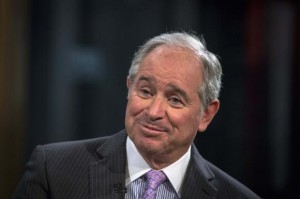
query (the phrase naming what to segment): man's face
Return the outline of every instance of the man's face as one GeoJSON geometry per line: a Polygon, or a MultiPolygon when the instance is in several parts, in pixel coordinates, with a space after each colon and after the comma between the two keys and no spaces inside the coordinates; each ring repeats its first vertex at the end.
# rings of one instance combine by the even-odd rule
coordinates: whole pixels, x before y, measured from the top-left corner
{"type": "Polygon", "coordinates": [[[129,91],[125,122],[127,133],[136,146],[140,153],[150,155],[165,155],[171,159],[176,160],[184,154],[191,144],[198,130],[201,130],[200,99],[198,95],[199,86],[202,81],[201,71],[202,71],[199,60],[189,51],[179,48],[164,46],[159,46],[147,55],[143,60],[136,76],[134,82],[127,81],[129,91]]]}

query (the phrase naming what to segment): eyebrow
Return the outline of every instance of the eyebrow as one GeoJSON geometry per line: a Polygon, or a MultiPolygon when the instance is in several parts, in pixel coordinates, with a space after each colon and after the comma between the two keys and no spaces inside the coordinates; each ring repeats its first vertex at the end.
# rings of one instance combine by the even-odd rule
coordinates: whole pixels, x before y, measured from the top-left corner
{"type": "Polygon", "coordinates": [[[155,77],[151,76],[146,76],[142,75],[137,81],[137,83],[141,82],[142,81],[146,81],[152,83],[156,83],[156,81],[155,77]]]}

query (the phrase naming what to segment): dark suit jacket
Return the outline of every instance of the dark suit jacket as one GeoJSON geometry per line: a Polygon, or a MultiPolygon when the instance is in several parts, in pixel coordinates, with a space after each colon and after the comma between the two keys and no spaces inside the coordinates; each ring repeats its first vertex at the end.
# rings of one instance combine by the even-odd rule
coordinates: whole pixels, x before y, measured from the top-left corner
{"type": "MultiPolygon", "coordinates": [[[[87,198],[94,199],[119,199],[124,198],[125,169],[127,164],[126,155],[126,132],[123,130],[118,133],[108,137],[99,138],[81,141],[66,142],[39,146],[35,149],[27,165],[27,169],[17,189],[13,198],[22,198],[41,199],[45,198],[62,199],[74,199],[78,198],[83,199],[87,198]]],[[[182,185],[182,199],[255,199],[259,197],[247,188],[207,161],[199,154],[195,146],[192,146],[192,153],[191,158],[185,178],[182,185]]]]}

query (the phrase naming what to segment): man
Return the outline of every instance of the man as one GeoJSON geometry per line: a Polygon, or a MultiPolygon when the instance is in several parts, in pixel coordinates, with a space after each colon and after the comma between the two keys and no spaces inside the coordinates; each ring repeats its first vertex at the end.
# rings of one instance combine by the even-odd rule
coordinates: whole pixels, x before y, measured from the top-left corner
{"type": "Polygon", "coordinates": [[[217,112],[220,104],[218,98],[220,90],[222,70],[219,62],[215,55],[208,51],[201,41],[195,36],[185,33],[161,34],[149,40],[137,51],[132,62],[127,80],[128,94],[125,122],[126,129],[112,136],[88,140],[53,144],[37,147],[27,165],[27,170],[15,194],[14,198],[96,198],[111,199],[124,198],[128,199],[149,198],[159,198],[206,199],[210,198],[227,199],[254,199],[259,198],[256,194],[201,157],[192,142],[198,132],[204,132],[217,112]]]}

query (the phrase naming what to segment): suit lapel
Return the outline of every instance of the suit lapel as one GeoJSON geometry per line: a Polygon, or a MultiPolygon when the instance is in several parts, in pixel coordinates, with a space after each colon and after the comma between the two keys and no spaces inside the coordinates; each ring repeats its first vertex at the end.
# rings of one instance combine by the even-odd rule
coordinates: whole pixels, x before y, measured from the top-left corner
{"type": "Polygon", "coordinates": [[[99,160],[90,163],[89,171],[90,179],[90,199],[98,199],[102,198],[109,199],[119,199],[124,198],[125,182],[126,153],[125,146],[126,134],[124,130],[119,133],[114,135],[110,138],[105,141],[97,150],[99,156],[99,160]]]}
{"type": "Polygon", "coordinates": [[[193,144],[192,149],[192,153],[191,158],[182,186],[182,195],[181,199],[188,199],[192,198],[199,199],[197,198],[206,199],[214,199],[216,198],[218,193],[216,188],[210,183],[208,183],[214,179],[214,175],[213,174],[209,168],[206,162],[198,152],[195,146],[193,144]]]}
{"type": "MultiPolygon", "coordinates": [[[[125,194],[125,179],[126,157],[126,148],[125,144],[126,138],[126,131],[121,131],[105,141],[97,150],[99,156],[99,160],[90,163],[89,169],[90,181],[90,199],[99,199],[103,198],[108,199],[123,199],[125,194]]],[[[209,168],[206,161],[198,152],[195,146],[193,144],[191,158],[182,186],[181,191],[182,199],[198,198],[205,199],[215,199],[218,193],[216,188],[210,183],[215,177],[209,168]]]]}

